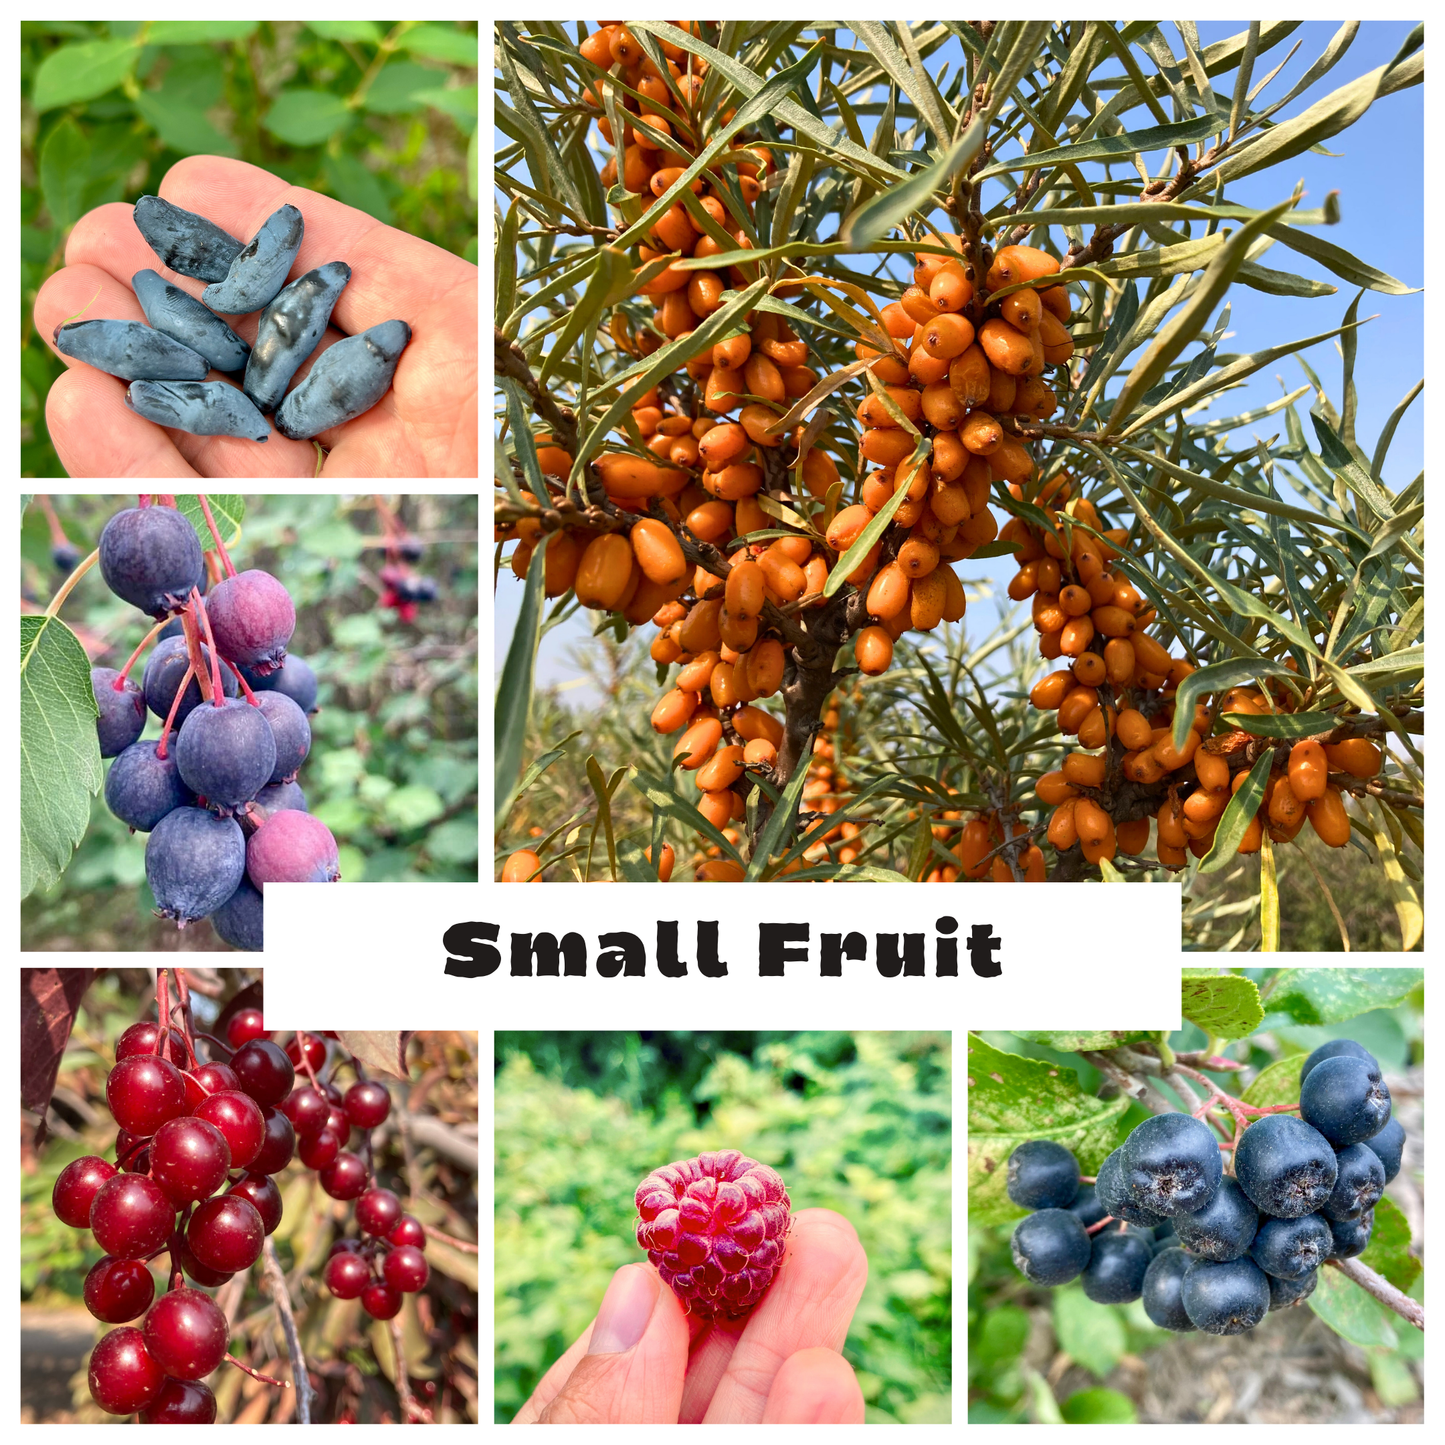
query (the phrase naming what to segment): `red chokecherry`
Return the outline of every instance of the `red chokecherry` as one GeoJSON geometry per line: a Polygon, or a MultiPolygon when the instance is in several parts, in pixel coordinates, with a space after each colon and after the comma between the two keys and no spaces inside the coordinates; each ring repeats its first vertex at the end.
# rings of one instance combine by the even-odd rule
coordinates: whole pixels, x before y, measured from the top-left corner
{"type": "Polygon", "coordinates": [[[100,1156],[84,1156],[65,1166],[57,1177],[52,1194],[52,1204],[55,1214],[66,1224],[74,1228],[89,1228],[91,1205],[100,1187],[117,1173],[116,1167],[100,1156]]]}
{"type": "Polygon", "coordinates": [[[343,1201],[355,1199],[363,1193],[367,1184],[367,1168],[361,1158],[344,1150],[330,1166],[320,1171],[319,1177],[323,1190],[331,1197],[343,1201]]]}
{"type": "Polygon", "coordinates": [[[394,1228],[402,1216],[401,1203],[395,1193],[388,1189],[375,1187],[366,1190],[357,1200],[355,1210],[357,1222],[363,1233],[375,1236],[384,1236],[394,1228]]]}
{"type": "Polygon", "coordinates": [[[370,1129],[379,1126],[388,1116],[391,1103],[389,1092],[382,1084],[372,1081],[360,1081],[350,1086],[344,1097],[344,1109],[351,1124],[360,1129],[370,1129]]]}
{"type": "Polygon", "coordinates": [[[265,1233],[269,1235],[279,1226],[283,1213],[283,1202],[279,1188],[270,1176],[248,1171],[228,1192],[249,1199],[261,1216],[265,1233]]]}
{"type": "Polygon", "coordinates": [[[234,1272],[248,1268],[259,1258],[264,1244],[265,1232],[260,1213],[250,1200],[240,1195],[226,1194],[209,1199],[198,1205],[187,1227],[186,1236],[192,1252],[201,1264],[213,1270],[234,1272]]]}
{"type": "Polygon", "coordinates": [[[172,1237],[170,1244],[171,1253],[188,1279],[205,1288],[218,1288],[232,1278],[232,1272],[211,1269],[197,1261],[184,1233],[178,1230],[172,1237]]]}
{"type": "Polygon", "coordinates": [[[294,1066],[283,1051],[269,1040],[254,1039],[233,1053],[230,1066],[240,1082],[241,1089],[264,1107],[279,1105],[291,1091],[295,1078],[294,1066]]]}
{"type": "Polygon", "coordinates": [[[388,1284],[374,1281],[362,1291],[361,1297],[362,1307],[372,1318],[380,1320],[393,1318],[402,1309],[403,1297],[401,1292],[388,1284]]]}
{"type": "Polygon", "coordinates": [[[404,1293],[418,1292],[425,1287],[429,1277],[429,1265],[421,1250],[411,1246],[401,1246],[390,1250],[383,1261],[382,1272],[385,1282],[393,1288],[404,1293]]]}
{"type": "Polygon", "coordinates": [[[239,1009],[227,1022],[226,1039],[232,1049],[238,1049],[256,1039],[268,1040],[270,1036],[265,1026],[261,1009],[253,1007],[239,1009]]]}
{"type": "Polygon", "coordinates": [[[327,1127],[318,1132],[302,1138],[299,1143],[298,1156],[306,1168],[319,1171],[333,1165],[341,1153],[342,1141],[331,1128],[327,1127]]]}
{"type": "Polygon", "coordinates": [[[209,1387],[198,1381],[167,1378],[158,1397],[139,1414],[140,1422],[148,1424],[215,1424],[217,1411],[216,1400],[209,1387]]]}
{"type": "Polygon", "coordinates": [[[87,1273],[83,1286],[83,1298],[89,1313],[107,1324],[120,1324],[138,1318],[149,1307],[154,1296],[154,1278],[146,1265],[138,1260],[118,1259],[106,1254],[87,1273]]]}
{"type": "Polygon", "coordinates": [[[174,1379],[201,1379],[217,1368],[227,1352],[229,1329],[224,1313],[210,1296],[196,1289],[185,1287],[162,1295],[147,1312],[142,1328],[146,1348],[153,1359],[174,1379]]]}
{"type": "Polygon", "coordinates": [[[186,1204],[212,1195],[225,1179],[233,1163],[228,1141],[219,1128],[200,1117],[181,1117],[163,1124],[151,1144],[151,1176],[176,1204],[186,1204]]]}
{"type": "Polygon", "coordinates": [[[141,1139],[155,1134],[162,1124],[185,1113],[188,1108],[186,1090],[180,1070],[162,1057],[147,1054],[131,1056],[119,1062],[109,1074],[106,1085],[106,1098],[111,1113],[120,1127],[141,1139]]]}
{"type": "MultiPolygon", "coordinates": [[[[159,1031],[158,1025],[152,1021],[142,1021],[128,1027],[117,1041],[115,1055],[117,1062],[129,1057],[155,1053],[159,1031]]],[[[165,1052],[170,1062],[183,1069],[190,1062],[183,1034],[171,1027],[165,1052]]]]}
{"type": "Polygon", "coordinates": [[[292,1063],[299,1070],[302,1065],[302,1041],[304,1040],[305,1056],[313,1073],[325,1066],[327,1047],[323,1040],[314,1034],[297,1034],[286,1046],[285,1052],[292,1063]]]}
{"type": "Polygon", "coordinates": [[[215,1062],[203,1064],[184,1075],[189,1107],[193,1113],[198,1105],[208,1097],[219,1092],[239,1091],[239,1080],[227,1064],[215,1062]]]}
{"type": "Polygon", "coordinates": [[[138,1259],[151,1255],[164,1245],[174,1226],[176,1207],[160,1185],[144,1175],[124,1173],[114,1177],[101,1186],[92,1203],[90,1225],[97,1242],[105,1253],[119,1258],[138,1259]]]}
{"type": "Polygon", "coordinates": [[[273,1174],[280,1172],[289,1164],[295,1152],[295,1133],[290,1121],[276,1109],[267,1108],[262,1110],[264,1129],[264,1141],[260,1151],[248,1166],[254,1172],[273,1174]]]}
{"type": "Polygon", "coordinates": [[[151,1405],[161,1393],[166,1377],[163,1370],[147,1351],[141,1330],[131,1326],[123,1326],[106,1334],[93,1349],[89,1363],[88,1380],[92,1398],[100,1408],[110,1414],[130,1415],[151,1405]]]}
{"type": "Polygon", "coordinates": [[[419,1249],[425,1249],[426,1237],[424,1228],[416,1218],[408,1214],[403,1214],[395,1226],[386,1236],[387,1242],[393,1246],[410,1246],[419,1249]]]}
{"type": "Polygon", "coordinates": [[[358,1298],[372,1282],[371,1266],[354,1250],[334,1254],[329,1258],[324,1270],[324,1282],[333,1296],[339,1299],[348,1300],[358,1298]]]}
{"type": "Polygon", "coordinates": [[[266,1124],[261,1107],[248,1095],[237,1090],[222,1090],[209,1096],[194,1109],[194,1117],[214,1126],[222,1135],[230,1151],[230,1167],[243,1169],[251,1166],[266,1141],[266,1124]]]}
{"type": "Polygon", "coordinates": [[[330,1110],[330,1106],[324,1096],[316,1089],[308,1085],[294,1089],[279,1106],[281,1111],[291,1122],[298,1138],[303,1139],[319,1132],[326,1127],[330,1110]]]}

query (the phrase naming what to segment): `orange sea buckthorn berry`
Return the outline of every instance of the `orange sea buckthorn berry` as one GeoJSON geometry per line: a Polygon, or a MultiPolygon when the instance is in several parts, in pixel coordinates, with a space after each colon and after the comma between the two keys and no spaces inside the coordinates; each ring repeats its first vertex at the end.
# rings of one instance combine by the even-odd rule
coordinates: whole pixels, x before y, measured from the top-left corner
{"type": "Polygon", "coordinates": [[[711,758],[697,771],[695,779],[700,790],[706,793],[714,793],[729,789],[742,776],[744,769],[744,749],[740,746],[733,745],[718,748],[711,758]]]}
{"type": "Polygon", "coordinates": [[[1030,703],[1041,710],[1057,710],[1075,686],[1075,679],[1069,671],[1061,670],[1050,673],[1035,683],[1030,692],[1030,703]]]}
{"type": "Polygon", "coordinates": [[[1082,684],[1096,688],[1106,681],[1107,673],[1103,657],[1097,652],[1088,651],[1079,655],[1072,664],[1073,675],[1082,684]]]}
{"type": "Polygon", "coordinates": [[[681,669],[676,679],[676,687],[685,693],[698,694],[708,685],[712,672],[719,662],[721,654],[715,648],[696,653],[681,669]]]}
{"type": "Polygon", "coordinates": [[[886,620],[896,617],[908,607],[911,578],[898,563],[893,562],[879,570],[870,584],[866,599],[867,612],[881,620],[886,620]]]}
{"type": "Polygon", "coordinates": [[[929,298],[940,311],[949,313],[962,311],[973,298],[974,290],[972,283],[965,276],[961,265],[955,266],[946,262],[943,267],[933,276],[927,288],[929,298]]]}
{"type": "Polygon", "coordinates": [[[540,870],[542,865],[539,856],[530,850],[518,850],[510,855],[503,866],[501,882],[541,882],[540,870]]]}
{"type": "Polygon", "coordinates": [[[1098,694],[1093,688],[1077,686],[1072,687],[1058,708],[1058,725],[1061,731],[1067,734],[1076,733],[1083,720],[1098,703],[1098,694]]]}
{"type": "Polygon", "coordinates": [[[1001,248],[996,252],[985,282],[990,292],[1002,289],[1008,286],[1058,273],[1059,262],[1047,253],[1037,248],[1021,245],[1009,245],[1001,248]]]}
{"type": "Polygon", "coordinates": [[[1073,355],[1074,343],[1072,336],[1063,323],[1048,310],[1043,310],[1037,336],[1041,344],[1046,364],[1055,365],[1068,361],[1073,355]]]}
{"type": "Polygon", "coordinates": [[[910,623],[913,628],[920,631],[930,631],[941,622],[948,595],[948,589],[941,569],[937,569],[913,581],[910,593],[910,623]]]}
{"type": "Polygon", "coordinates": [[[673,688],[662,696],[655,705],[651,717],[651,727],[661,735],[668,735],[678,730],[690,719],[698,704],[698,695],[694,692],[685,692],[678,688],[673,688]]]}
{"type": "Polygon", "coordinates": [[[882,627],[874,625],[861,630],[856,639],[855,652],[859,669],[867,675],[876,676],[886,672],[891,665],[893,653],[893,641],[882,627]]]}
{"type": "Polygon", "coordinates": [[[928,576],[939,564],[939,551],[936,545],[915,534],[911,534],[899,550],[897,557],[898,564],[904,573],[914,580],[928,576]]]}
{"type": "Polygon", "coordinates": [[[1282,829],[1288,829],[1303,821],[1305,816],[1305,805],[1295,794],[1287,774],[1273,778],[1269,792],[1267,812],[1270,821],[1282,829]]]}
{"type": "Polygon", "coordinates": [[[1056,805],[1077,796],[1077,791],[1068,781],[1060,770],[1041,774],[1035,785],[1035,793],[1041,802],[1047,805],[1056,805]]]}
{"type": "Polygon", "coordinates": [[[1168,731],[1152,743],[1150,751],[1165,771],[1174,771],[1186,765],[1194,756],[1200,741],[1199,734],[1191,729],[1186,734],[1183,746],[1176,748],[1168,731]]]}
{"type": "Polygon", "coordinates": [[[974,328],[966,318],[955,313],[941,313],[920,328],[919,343],[930,355],[943,360],[951,360],[964,354],[974,342],[974,328]]]}
{"type": "Polygon", "coordinates": [[[1351,823],[1340,790],[1329,785],[1323,794],[1307,803],[1308,821],[1321,841],[1331,847],[1343,847],[1350,841],[1351,823]]]}
{"type": "Polygon", "coordinates": [[[1230,789],[1230,773],[1227,761],[1222,755],[1206,751],[1202,748],[1196,752],[1193,760],[1197,777],[1202,788],[1208,791],[1215,792],[1230,789]]]}
{"type": "Polygon", "coordinates": [[[959,862],[961,870],[969,879],[981,879],[988,870],[988,864],[985,860],[994,846],[987,824],[980,819],[974,819],[965,825],[958,843],[953,851],[959,862]]]}
{"type": "Polygon", "coordinates": [[[1109,681],[1117,687],[1127,686],[1133,681],[1136,665],[1136,656],[1132,643],[1126,639],[1110,639],[1106,644],[1104,650],[1104,659],[1109,681]]]}
{"type": "Polygon", "coordinates": [[[1288,761],[1288,776],[1292,790],[1296,798],[1304,802],[1310,802],[1324,796],[1327,784],[1329,765],[1324,747],[1315,740],[1301,740],[1292,747],[1288,761]]]}
{"type": "Polygon", "coordinates": [[[764,638],[757,643],[749,655],[748,670],[749,683],[757,697],[764,698],[774,695],[781,686],[785,669],[785,652],[782,642],[775,638],[764,638]]]}
{"type": "Polygon", "coordinates": [[[673,755],[684,769],[696,771],[701,768],[714,753],[722,739],[722,723],[714,717],[706,717],[692,723],[675,745],[673,755]]]}
{"type": "Polygon", "coordinates": [[[725,601],[730,615],[737,619],[756,618],[762,610],[765,588],[765,576],[762,568],[757,562],[745,560],[734,563],[726,580],[725,601]]]}
{"type": "Polygon", "coordinates": [[[678,640],[686,651],[695,654],[719,649],[721,645],[720,620],[722,601],[705,599],[694,604],[683,621],[679,625],[678,640]]]}
{"type": "Polygon", "coordinates": [[[1058,851],[1063,851],[1073,846],[1078,837],[1075,815],[1076,798],[1070,798],[1057,806],[1051,815],[1046,834],[1047,839],[1058,851]]]}
{"type": "Polygon", "coordinates": [[[1000,313],[1003,319],[1020,332],[1027,333],[1038,329],[1043,309],[1042,304],[1036,292],[1030,290],[1018,292],[1006,297],[1000,305],[1000,313]]]}
{"type": "Polygon", "coordinates": [[[1061,651],[1065,656],[1077,657],[1087,650],[1095,635],[1095,628],[1090,616],[1070,618],[1061,630],[1059,640],[1061,651]]]}
{"type": "Polygon", "coordinates": [[[651,581],[663,586],[679,581],[687,575],[689,567],[681,546],[669,527],[659,520],[645,517],[634,524],[630,534],[632,548],[642,572],[651,581]]]}
{"type": "Polygon", "coordinates": [[[617,607],[626,593],[635,564],[632,549],[626,537],[616,533],[609,533],[594,538],[585,549],[579,562],[574,582],[574,590],[581,605],[595,610],[610,611],[617,607]]]}
{"type": "Polygon", "coordinates": [[[1041,304],[1063,323],[1067,323],[1071,316],[1071,300],[1066,286],[1055,286],[1039,291],[1041,304]]]}
{"type": "Polygon", "coordinates": [[[1143,852],[1148,843],[1150,831],[1150,821],[1148,817],[1115,824],[1115,834],[1118,851],[1130,856],[1137,856],[1143,852]]]}
{"type": "Polygon", "coordinates": [[[932,300],[927,292],[916,286],[909,286],[898,303],[907,315],[918,325],[923,325],[931,321],[939,315],[942,309],[932,300]]]}
{"type": "Polygon", "coordinates": [[[1351,738],[1323,746],[1330,767],[1361,779],[1374,778],[1380,771],[1382,759],[1381,750],[1367,738],[1351,738]]]}
{"type": "Polygon", "coordinates": [[[1101,788],[1105,780],[1106,760],[1102,755],[1097,756],[1075,751],[1065,755],[1061,770],[1064,780],[1076,787],[1101,788]]]}
{"type": "Polygon", "coordinates": [[[1131,637],[1137,667],[1146,672],[1164,674],[1166,678],[1172,661],[1166,649],[1146,633],[1138,632],[1131,637]]]}
{"type": "Polygon", "coordinates": [[[1015,377],[1037,374],[1039,368],[1036,364],[1034,347],[1029,335],[1020,331],[1001,318],[992,318],[984,323],[977,336],[989,364],[1000,371],[1015,377]]]}
{"type": "Polygon", "coordinates": [[[695,872],[695,880],[705,882],[742,882],[746,876],[746,871],[740,864],[727,859],[711,859],[699,866],[695,872]]]}
{"type": "Polygon", "coordinates": [[[991,373],[988,358],[982,347],[976,342],[950,361],[948,372],[949,382],[965,408],[971,408],[990,400],[991,373]]]}

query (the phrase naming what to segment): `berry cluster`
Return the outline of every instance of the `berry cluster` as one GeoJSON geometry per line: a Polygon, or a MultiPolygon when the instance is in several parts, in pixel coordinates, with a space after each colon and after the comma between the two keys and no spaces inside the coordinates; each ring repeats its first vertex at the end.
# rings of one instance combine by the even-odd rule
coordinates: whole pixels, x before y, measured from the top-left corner
{"type": "Polygon", "coordinates": [[[160,915],[184,925],[206,916],[222,939],[238,949],[263,948],[263,891],[268,882],[334,881],[339,875],[338,844],[328,829],[309,813],[296,777],[312,746],[309,716],[316,706],[316,675],[304,661],[286,653],[296,622],[294,603],[282,582],[263,570],[234,571],[204,498],[200,499],[221,576],[212,585],[197,528],[173,506],[147,503],[112,516],[100,534],[99,569],[111,591],[158,621],[122,669],[92,668],[100,756],[115,758],[104,785],[107,806],[132,831],[147,832],[146,873],[160,915]],[[140,741],[148,711],[163,722],[160,738],[140,741]],[[152,637],[156,640],[138,686],[129,675],[152,637]]]}
{"type": "Polygon", "coordinates": [[[229,1321],[207,1292],[255,1265],[282,1218],[282,1194],[274,1179],[297,1155],[332,1199],[354,1201],[361,1237],[337,1242],[324,1280],[336,1298],[359,1298],[366,1313],[381,1320],[398,1314],[404,1294],[422,1289],[428,1280],[424,1231],[391,1190],[374,1186],[369,1135],[390,1113],[390,1094],[382,1084],[360,1078],[344,1092],[317,1077],[330,1052],[324,1037],[298,1033],[283,1048],[274,1043],[257,1008],[242,1008],[225,1023],[228,1060],[201,1062],[186,1008],[183,1029],[139,1021],[121,1035],[106,1086],[106,1100],[118,1127],[115,1163],[95,1155],[76,1159],[60,1172],[51,1195],[54,1212],[67,1226],[90,1230],[104,1254],[86,1276],[82,1293],[89,1312],[114,1328],[95,1345],[88,1372],[91,1397],[108,1414],[138,1414],[145,1423],[213,1423],[216,1399],[203,1380],[228,1359],[229,1321]],[[150,1262],[169,1254],[167,1289],[157,1296],[150,1262]],[[360,1153],[346,1149],[353,1128],[364,1136],[360,1153]]]}
{"type": "Polygon", "coordinates": [[[1376,1060],[1354,1040],[1333,1040],[1310,1053],[1301,1070],[1299,1113],[1265,1113],[1234,1138],[1232,1175],[1224,1175],[1218,1139],[1206,1122],[1185,1114],[1158,1114],[1137,1127],[1104,1161],[1093,1184],[1082,1184],[1075,1155],[1055,1141],[1032,1140],[1018,1146],[1008,1160],[1007,1191],[1011,1201],[1032,1211],[1013,1232],[1011,1249],[1016,1268],[1035,1284],[1057,1286],[1081,1276],[1085,1294],[1098,1303],[1126,1303],[1141,1297],[1150,1319],[1164,1329],[1230,1335],[1254,1328],[1266,1314],[1309,1296],[1323,1262],[1359,1256],[1369,1244],[1375,1205],[1400,1168],[1405,1134],[1391,1115],[1391,1098],[1376,1060]]]}

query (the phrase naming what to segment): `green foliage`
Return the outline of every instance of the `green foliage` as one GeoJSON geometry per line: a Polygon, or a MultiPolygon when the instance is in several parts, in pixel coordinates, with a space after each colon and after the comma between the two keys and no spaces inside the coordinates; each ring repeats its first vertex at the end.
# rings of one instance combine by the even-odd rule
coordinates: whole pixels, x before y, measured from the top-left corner
{"type": "Polygon", "coordinates": [[[496,1420],[510,1421],[548,1368],[588,1325],[614,1269],[641,1258],[633,1238],[633,1193],[639,1181],[657,1165],[713,1148],[737,1147],[781,1170],[796,1208],[830,1207],[854,1224],[869,1258],[869,1280],[843,1350],[859,1376],[872,1422],[941,1422],[951,1418],[951,1061],[948,1035],[888,1033],[635,1034],[497,1034],[495,1149],[496,1420]]]}
{"type": "MultiPolygon", "coordinates": [[[[311,752],[298,777],[312,810],[340,842],[342,879],[349,881],[467,881],[477,877],[476,501],[470,496],[406,497],[399,508],[404,526],[428,545],[417,571],[436,577],[438,601],[420,606],[411,624],[379,605],[380,525],[371,499],[273,495],[249,500],[235,547],[226,514],[239,499],[216,497],[213,511],[237,565],[274,571],[294,597],[299,624],[290,650],[314,666],[320,685],[311,752]]],[[[181,934],[152,917],[144,873],[144,839],[131,837],[98,796],[104,764],[90,778],[81,767],[94,752],[93,730],[85,750],[61,757],[53,746],[26,755],[27,786],[45,799],[80,797],[82,840],[66,868],[62,818],[52,820],[40,882],[65,870],[57,884],[30,896],[24,908],[27,948],[174,949],[181,934]]],[[[61,607],[60,620],[84,644],[91,663],[121,667],[150,624],[108,591],[96,569],[86,575],[61,607]]],[[[45,601],[63,579],[50,562],[50,536],[39,507],[29,509],[22,533],[23,585],[28,598],[45,601]]],[[[70,540],[88,554],[106,520],[126,502],[114,497],[56,497],[51,500],[70,540]]],[[[52,715],[33,663],[25,672],[27,707],[52,715]]],[[[211,941],[209,926],[194,925],[183,938],[211,941]]],[[[159,737],[160,722],[148,716],[145,737],[159,737]]]]}
{"type": "Polygon", "coordinates": [[[34,299],[45,278],[62,264],[66,231],[96,205],[157,193],[167,170],[184,155],[211,154],[240,158],[358,209],[475,262],[478,255],[475,168],[478,41],[476,21],[380,24],[365,20],[320,22],[193,21],[61,23],[25,22],[21,35],[22,117],[21,267],[22,307],[22,476],[63,476],[44,424],[45,396],[64,366],[30,324],[34,299]]]}

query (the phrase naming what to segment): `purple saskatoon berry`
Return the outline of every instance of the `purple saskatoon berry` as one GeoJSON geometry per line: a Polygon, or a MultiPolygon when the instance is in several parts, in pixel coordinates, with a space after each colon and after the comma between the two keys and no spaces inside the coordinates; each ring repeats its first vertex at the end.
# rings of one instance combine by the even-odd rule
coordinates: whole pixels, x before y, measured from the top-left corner
{"type": "Polygon", "coordinates": [[[740,1316],[760,1302],[782,1263],[792,1204],[778,1173],[732,1149],[707,1153],[659,1168],[642,1181],[635,1193],[637,1241],[687,1311],[705,1318],[740,1316]]]}
{"type": "Polygon", "coordinates": [[[144,728],[146,707],[143,691],[129,678],[122,679],[118,670],[104,667],[91,668],[91,682],[98,713],[96,726],[101,758],[115,757],[135,742],[144,728]]]}
{"type": "Polygon", "coordinates": [[[269,784],[258,793],[249,812],[258,812],[263,820],[280,811],[308,811],[305,793],[295,781],[289,782],[269,784]]]}
{"type": "Polygon", "coordinates": [[[160,740],[135,742],[116,757],[107,775],[104,793],[109,810],[133,831],[150,832],[173,810],[195,804],[196,798],[181,779],[174,756],[174,742],[164,758],[159,755],[160,740]]]}
{"type": "Polygon", "coordinates": [[[252,569],[224,579],[211,590],[206,601],[214,641],[224,656],[242,668],[251,668],[264,677],[282,666],[296,621],[294,604],[287,589],[270,573],[252,569]]]}
{"type": "Polygon", "coordinates": [[[192,589],[200,586],[205,569],[201,544],[193,525],[174,508],[156,505],[123,510],[109,519],[99,540],[99,563],[104,580],[114,594],[158,620],[183,605],[192,589]]]}
{"type": "Polygon", "coordinates": [[[222,818],[199,807],[178,807],[160,820],[150,834],[145,851],[146,874],[160,914],[182,925],[211,913],[229,899],[239,885],[246,868],[245,838],[234,818],[222,818]]]}
{"type": "Polygon", "coordinates": [[[180,730],[176,743],[176,760],[183,782],[212,806],[231,811],[253,798],[270,780],[276,764],[276,743],[269,724],[261,710],[242,699],[227,699],[218,706],[209,704],[194,711],[180,730]]]}
{"type": "MultiPolygon", "coordinates": [[[[148,708],[164,723],[169,716],[174,699],[189,668],[189,656],[184,637],[173,637],[161,640],[151,653],[142,676],[142,686],[148,708]]],[[[172,728],[179,728],[203,699],[198,681],[192,675],[186,685],[172,723],[172,728]]],[[[224,664],[221,668],[222,689],[224,696],[233,697],[239,695],[239,686],[233,673],[224,664]]],[[[200,648],[208,679],[211,675],[211,652],[203,643],[200,648]]]]}
{"type": "Polygon", "coordinates": [[[325,825],[308,813],[287,810],[276,813],[264,822],[247,843],[246,868],[253,883],[263,891],[267,882],[330,882],[339,880],[339,855],[336,840],[325,825]]]}
{"type": "Polygon", "coordinates": [[[293,783],[299,768],[309,754],[312,739],[310,726],[305,712],[290,697],[279,691],[262,691],[256,694],[256,704],[271,726],[276,748],[276,761],[270,780],[271,784],[293,783]]]}
{"type": "Polygon", "coordinates": [[[210,915],[210,922],[215,932],[224,942],[241,951],[264,951],[264,906],[261,892],[244,876],[234,893],[210,915]]]}
{"type": "Polygon", "coordinates": [[[279,691],[289,697],[308,714],[315,713],[318,684],[315,672],[307,662],[289,652],[283,664],[279,669],[262,676],[256,669],[243,668],[243,673],[254,691],[279,691]]]}

